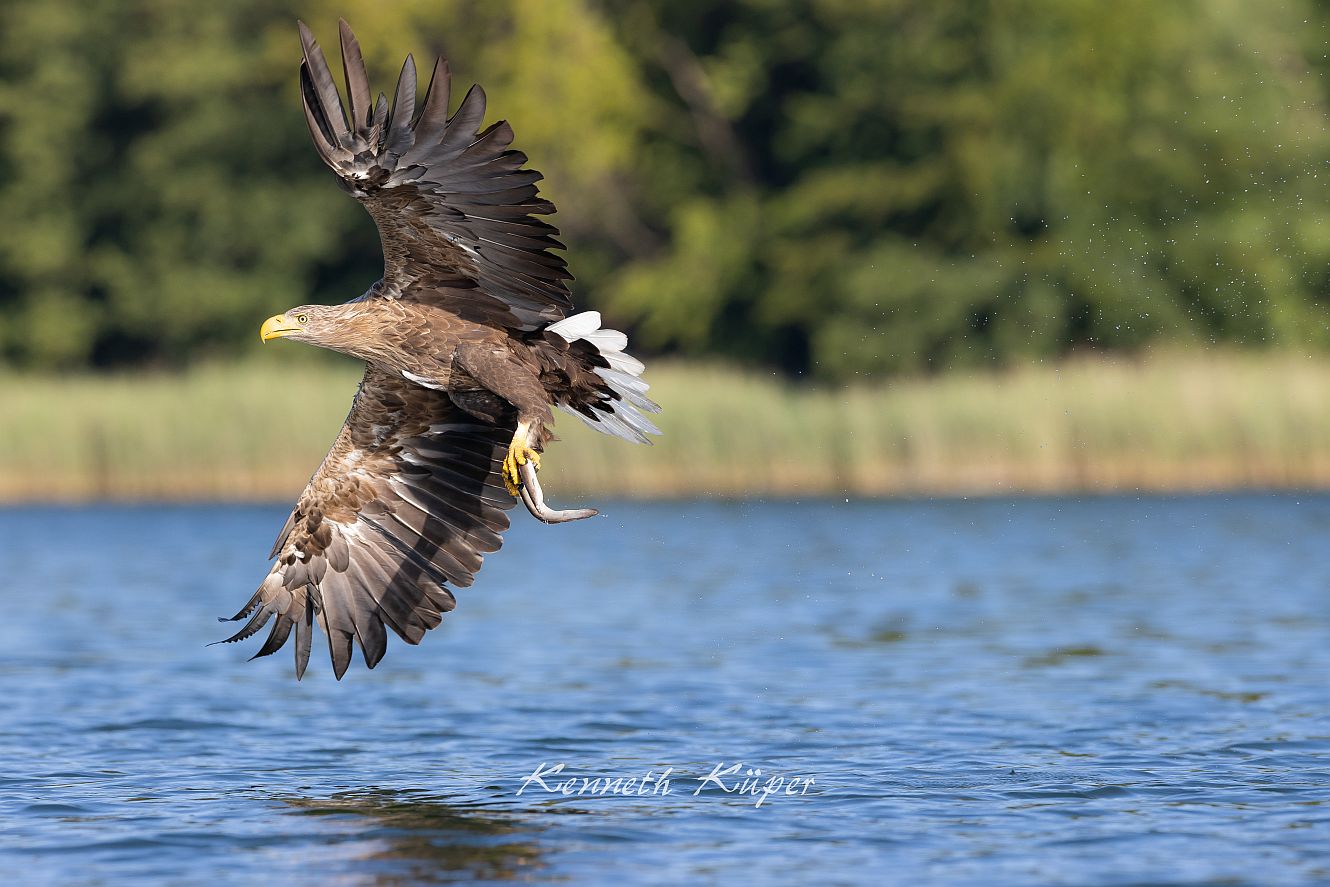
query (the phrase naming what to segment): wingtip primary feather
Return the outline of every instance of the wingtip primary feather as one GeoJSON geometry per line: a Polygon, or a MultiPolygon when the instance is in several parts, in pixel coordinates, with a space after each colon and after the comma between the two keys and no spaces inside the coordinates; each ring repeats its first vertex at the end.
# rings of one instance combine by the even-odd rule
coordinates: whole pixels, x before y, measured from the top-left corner
{"type": "Polygon", "coordinates": [[[450,120],[450,126],[456,125],[462,121],[468,121],[462,130],[468,135],[477,131],[486,111],[488,99],[487,94],[483,87],[478,83],[472,85],[464,96],[456,111],[450,120]],[[473,122],[469,122],[471,118],[475,118],[473,122]]]}
{"type": "Polygon", "coordinates": [[[316,586],[305,586],[302,604],[303,612],[296,612],[294,621],[295,641],[293,646],[296,680],[301,680],[308,666],[312,649],[315,611],[315,601],[313,595],[318,593],[316,586]]]}
{"type": "Polygon", "coordinates": [[[309,28],[301,20],[298,24],[304,62],[302,72],[307,70],[310,83],[306,95],[316,100],[323,118],[337,145],[348,135],[345,112],[325,56],[309,28]]]}
{"type": "Polygon", "coordinates": [[[420,116],[417,123],[418,138],[422,141],[431,141],[441,134],[447,123],[447,112],[451,94],[451,69],[446,59],[439,57],[435,62],[420,116]]]}
{"type": "Polygon", "coordinates": [[[351,123],[354,130],[359,130],[368,126],[372,112],[371,95],[366,68],[360,46],[350,26],[344,18],[339,18],[339,34],[344,78],[350,110],[351,123]]]}
{"type": "Polygon", "coordinates": [[[247,602],[243,608],[231,617],[218,617],[218,622],[231,622],[238,621],[250,615],[261,602],[263,589],[261,587],[247,602]]]}
{"type": "Polygon", "coordinates": [[[412,55],[408,54],[400,71],[388,124],[389,133],[385,151],[399,156],[409,149],[414,142],[413,119],[415,115],[416,91],[417,85],[415,63],[412,55]]]}
{"type": "Polygon", "coordinates": [[[295,621],[281,614],[275,623],[264,643],[254,655],[250,657],[250,661],[270,655],[285,645],[295,621]]]}
{"type": "Polygon", "coordinates": [[[353,650],[353,636],[342,632],[334,632],[336,639],[330,637],[330,649],[334,675],[336,680],[340,681],[348,670],[351,662],[353,650]]]}
{"type": "Polygon", "coordinates": [[[207,646],[233,643],[247,639],[255,634],[264,627],[274,614],[272,610],[265,607],[258,610],[249,621],[236,633],[225,639],[213,642],[207,646]]]}

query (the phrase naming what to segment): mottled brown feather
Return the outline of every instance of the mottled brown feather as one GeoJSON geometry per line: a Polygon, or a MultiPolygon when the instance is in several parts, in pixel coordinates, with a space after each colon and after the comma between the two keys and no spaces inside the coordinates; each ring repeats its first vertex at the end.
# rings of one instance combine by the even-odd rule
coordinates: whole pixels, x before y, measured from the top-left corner
{"type": "Polygon", "coordinates": [[[327,636],[336,677],[340,678],[349,664],[353,639],[359,642],[367,665],[372,668],[382,658],[386,644],[385,626],[413,645],[456,604],[445,584],[469,585],[487,553],[500,547],[513,499],[502,493],[497,467],[515,428],[515,413],[510,408],[498,422],[484,423],[455,406],[447,394],[416,386],[391,373],[369,367],[345,423],[329,453],[301,495],[278,539],[274,568],[238,618],[252,618],[230,641],[246,639],[273,616],[278,619],[258,656],[276,652],[295,628],[297,673],[302,675],[310,653],[309,627],[317,622],[327,636]]]}
{"type": "Polygon", "coordinates": [[[307,121],[321,159],[337,174],[343,187],[364,205],[379,229],[385,261],[385,277],[369,294],[373,298],[418,301],[441,307],[469,320],[515,330],[534,330],[564,317],[572,309],[566,261],[550,250],[562,248],[555,228],[535,217],[555,212],[552,203],[538,196],[539,172],[524,168],[527,156],[509,148],[514,134],[503,120],[480,132],[486,105],[485,91],[473,86],[450,118],[446,115],[452,75],[443,59],[436,63],[422,111],[417,118],[415,65],[409,55],[398,80],[391,115],[384,127],[367,126],[368,80],[356,37],[343,20],[340,27],[344,74],[350,98],[351,126],[322,49],[302,22],[302,96],[307,121]]]}

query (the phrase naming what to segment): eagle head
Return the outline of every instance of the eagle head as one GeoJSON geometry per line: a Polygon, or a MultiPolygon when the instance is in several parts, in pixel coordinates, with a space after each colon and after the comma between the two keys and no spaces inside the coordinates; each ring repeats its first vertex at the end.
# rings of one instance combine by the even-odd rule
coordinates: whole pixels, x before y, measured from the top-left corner
{"type": "Polygon", "coordinates": [[[330,305],[304,305],[290,309],[284,313],[272,316],[263,323],[260,333],[262,342],[278,338],[289,338],[314,344],[321,344],[333,330],[336,325],[336,319],[330,305]]]}

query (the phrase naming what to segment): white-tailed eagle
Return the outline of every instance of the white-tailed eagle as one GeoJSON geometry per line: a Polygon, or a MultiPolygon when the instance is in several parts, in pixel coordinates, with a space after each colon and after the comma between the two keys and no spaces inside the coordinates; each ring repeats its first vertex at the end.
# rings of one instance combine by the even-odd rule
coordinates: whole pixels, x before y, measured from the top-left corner
{"type": "Polygon", "coordinates": [[[257,656],[270,655],[294,633],[297,679],[306,671],[315,627],[327,636],[335,676],[342,677],[357,643],[370,669],[384,656],[388,630],[414,645],[456,605],[451,588],[470,586],[486,553],[499,549],[515,496],[539,519],[552,523],[592,516],[593,510],[553,511],[545,505],[536,474],[557,406],[603,432],[641,443],[659,431],[644,414],[657,412],[622,333],[601,328],[597,312],[574,313],[556,229],[538,218],[555,210],[536,193],[540,174],[524,167],[526,156],[509,148],[514,135],[505,121],[480,129],[487,100],[475,85],[449,117],[450,75],[446,61],[438,60],[418,115],[414,61],[408,55],[391,102],[382,94],[372,99],[358,42],[344,20],[339,28],[347,101],[343,102],[322,52],[305,24],[298,25],[304,54],[300,70],[305,116],[319,156],[370,214],[380,233],[385,264],[384,277],[363,294],[341,305],[303,305],[270,318],[262,325],[262,340],[284,337],[340,351],[365,361],[366,370],[343,428],[301,495],[272,549],[273,569],[234,620],[248,620],[229,641],[242,641],[274,622],[257,656]]]}

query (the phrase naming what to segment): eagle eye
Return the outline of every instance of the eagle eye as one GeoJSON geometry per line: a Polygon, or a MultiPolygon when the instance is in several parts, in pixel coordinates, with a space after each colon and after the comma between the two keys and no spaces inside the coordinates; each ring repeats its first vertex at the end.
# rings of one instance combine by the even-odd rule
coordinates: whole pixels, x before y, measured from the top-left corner
{"type": "Polygon", "coordinates": [[[296,319],[298,323],[303,324],[307,323],[307,315],[303,313],[297,315],[296,319]]]}

